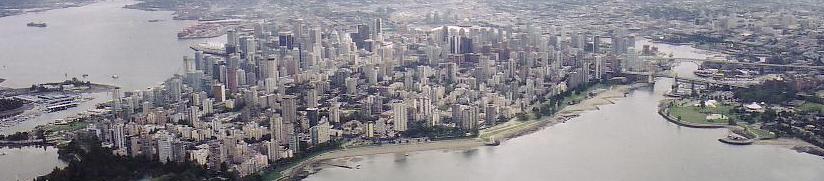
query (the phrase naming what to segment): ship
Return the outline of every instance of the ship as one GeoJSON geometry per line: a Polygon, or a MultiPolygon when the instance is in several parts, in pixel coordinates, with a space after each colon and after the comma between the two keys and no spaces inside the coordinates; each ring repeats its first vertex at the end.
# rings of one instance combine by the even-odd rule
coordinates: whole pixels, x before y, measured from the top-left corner
{"type": "Polygon", "coordinates": [[[41,23],[31,22],[27,24],[27,26],[32,27],[47,27],[47,24],[45,23],[39,22],[41,23]]]}

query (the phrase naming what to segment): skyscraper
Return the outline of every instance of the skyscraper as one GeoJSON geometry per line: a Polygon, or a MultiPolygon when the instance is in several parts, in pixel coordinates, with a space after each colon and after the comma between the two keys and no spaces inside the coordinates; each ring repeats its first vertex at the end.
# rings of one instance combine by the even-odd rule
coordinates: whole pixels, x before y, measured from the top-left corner
{"type": "Polygon", "coordinates": [[[226,93],[225,88],[223,84],[216,84],[212,85],[212,95],[216,102],[217,100],[218,104],[220,102],[222,102],[226,100],[226,93]]]}
{"type": "Polygon", "coordinates": [[[331,123],[335,124],[340,122],[341,111],[340,108],[341,103],[335,102],[330,103],[331,106],[329,108],[329,119],[331,123]]]}
{"type": "Polygon", "coordinates": [[[408,119],[407,116],[407,112],[406,103],[405,105],[403,101],[397,101],[392,104],[393,117],[394,129],[396,131],[406,131],[408,126],[407,123],[408,119]]]}
{"type": "Polygon", "coordinates": [[[321,123],[317,125],[312,127],[310,133],[311,131],[312,144],[316,144],[314,145],[325,143],[329,141],[330,139],[330,130],[331,126],[329,125],[328,121],[322,121],[321,123]]]}
{"type": "MultiPolygon", "coordinates": [[[[285,95],[282,100],[281,108],[282,108],[281,112],[283,116],[283,121],[289,123],[296,123],[297,121],[297,97],[293,95],[285,95]]],[[[305,125],[301,124],[300,126],[305,129],[309,129],[309,125],[305,125]]]]}
{"type": "Polygon", "coordinates": [[[288,139],[286,133],[282,118],[278,115],[277,114],[273,114],[270,118],[270,131],[272,142],[274,142],[278,144],[285,144],[288,139]]]}
{"type": "Polygon", "coordinates": [[[231,29],[227,31],[227,42],[225,45],[225,52],[226,54],[230,54],[237,53],[238,37],[236,30],[232,29],[231,29]]]}
{"type": "Polygon", "coordinates": [[[237,92],[239,83],[238,80],[239,60],[240,58],[238,54],[230,54],[229,58],[226,77],[226,86],[231,93],[233,93],[237,92]]]}
{"type": "Polygon", "coordinates": [[[112,89],[112,103],[114,111],[117,112],[120,110],[121,104],[121,97],[120,88],[118,87],[114,87],[116,88],[112,89]]]}
{"type": "Polygon", "coordinates": [[[205,59],[204,61],[204,56],[202,51],[197,50],[196,52],[195,50],[195,55],[194,59],[195,67],[196,70],[205,70],[207,66],[205,59]]]}
{"type": "Polygon", "coordinates": [[[174,159],[172,151],[172,139],[170,135],[164,131],[161,131],[161,133],[158,133],[157,146],[158,157],[159,161],[163,163],[167,163],[169,161],[173,161],[174,159]]]}
{"type": "Polygon", "coordinates": [[[196,69],[195,60],[190,57],[186,56],[184,56],[183,59],[183,73],[191,73],[195,71],[196,69]]]}
{"type": "Polygon", "coordinates": [[[485,112],[485,121],[486,125],[492,126],[490,125],[495,125],[498,119],[498,111],[496,106],[492,104],[488,104],[486,107],[485,112]]]}
{"type": "Polygon", "coordinates": [[[376,37],[381,34],[382,34],[382,20],[381,18],[377,18],[375,21],[374,26],[374,35],[372,36],[376,37]]]}

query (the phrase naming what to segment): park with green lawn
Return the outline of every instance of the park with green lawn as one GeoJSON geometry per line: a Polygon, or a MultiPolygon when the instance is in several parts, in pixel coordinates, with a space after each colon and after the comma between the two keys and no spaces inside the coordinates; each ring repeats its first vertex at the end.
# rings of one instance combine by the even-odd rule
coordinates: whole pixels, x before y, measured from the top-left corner
{"type": "Polygon", "coordinates": [[[672,105],[668,108],[669,115],[683,122],[696,124],[715,125],[729,125],[729,119],[735,119],[739,118],[735,115],[734,106],[730,105],[726,105],[718,104],[714,106],[695,106],[702,103],[699,101],[690,101],[674,101],[672,105]],[[726,119],[707,119],[708,116],[714,114],[718,114],[722,115],[726,117],[726,119]]]}
{"type": "Polygon", "coordinates": [[[759,129],[758,126],[750,125],[740,121],[741,117],[736,113],[734,105],[724,104],[719,103],[712,105],[705,105],[703,101],[691,100],[670,100],[665,107],[663,113],[671,119],[683,125],[695,127],[704,127],[708,128],[715,127],[723,127],[736,128],[744,131],[746,137],[758,139],[769,139],[776,138],[775,134],[763,129],[759,129]],[[712,114],[722,115],[722,117],[716,117],[716,119],[708,119],[712,114]],[[734,125],[736,127],[728,127],[734,125]]]}
{"type": "Polygon", "coordinates": [[[803,112],[820,113],[824,113],[824,104],[815,103],[811,102],[807,102],[798,107],[798,111],[799,110],[803,112]]]}

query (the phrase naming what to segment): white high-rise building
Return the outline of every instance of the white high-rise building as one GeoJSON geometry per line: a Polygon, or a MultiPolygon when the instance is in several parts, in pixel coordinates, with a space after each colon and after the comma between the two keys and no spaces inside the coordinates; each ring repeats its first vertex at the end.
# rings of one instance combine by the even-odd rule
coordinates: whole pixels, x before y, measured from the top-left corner
{"type": "Polygon", "coordinates": [[[262,79],[271,78],[275,78],[279,77],[278,66],[278,62],[277,58],[273,56],[274,57],[270,57],[265,61],[264,62],[261,67],[261,73],[262,79]]]}
{"type": "Polygon", "coordinates": [[[197,106],[191,106],[188,111],[187,114],[188,119],[191,123],[192,127],[196,128],[200,128],[203,126],[199,118],[200,117],[199,113],[200,114],[197,106]]]}
{"type": "Polygon", "coordinates": [[[392,105],[393,116],[394,130],[397,131],[406,131],[407,129],[407,121],[408,123],[406,104],[403,103],[403,101],[397,101],[399,102],[394,102],[392,105]]]}
{"type": "Polygon", "coordinates": [[[329,109],[329,115],[330,119],[329,119],[331,123],[339,123],[340,121],[341,112],[340,107],[341,103],[336,102],[332,102],[334,103],[331,103],[331,107],[329,109]]]}
{"type": "Polygon", "coordinates": [[[322,121],[321,123],[317,125],[312,127],[311,130],[312,140],[313,144],[320,144],[328,142],[331,138],[330,137],[330,131],[331,127],[328,122],[329,121],[322,121]]]}
{"type": "Polygon", "coordinates": [[[117,148],[125,148],[126,146],[126,137],[125,133],[124,124],[122,123],[118,123],[113,125],[113,133],[112,133],[114,145],[117,148]]]}
{"type": "Polygon", "coordinates": [[[316,89],[314,88],[309,88],[306,93],[306,106],[309,108],[317,108],[318,104],[318,101],[319,97],[316,89]]]}
{"type": "Polygon", "coordinates": [[[352,95],[357,94],[357,79],[349,77],[348,76],[345,80],[345,83],[347,94],[351,94],[352,95]]]}
{"type": "Polygon", "coordinates": [[[600,56],[595,56],[595,62],[594,79],[596,79],[598,81],[602,80],[606,71],[605,62],[604,58],[600,56]]]}
{"type": "Polygon", "coordinates": [[[279,115],[272,115],[270,118],[270,132],[273,143],[274,142],[278,144],[282,144],[286,143],[287,139],[286,131],[284,131],[284,127],[283,120],[279,115]]]}
{"type": "Polygon", "coordinates": [[[277,82],[277,78],[273,78],[269,77],[271,78],[265,78],[264,81],[264,88],[267,93],[275,93],[276,89],[277,91],[278,84],[277,82]]]}
{"type": "Polygon", "coordinates": [[[267,156],[270,161],[276,161],[280,159],[280,144],[278,143],[274,140],[273,140],[269,142],[266,142],[267,152],[267,156]]]}
{"type": "Polygon", "coordinates": [[[215,101],[211,98],[207,99],[203,99],[202,102],[202,111],[204,115],[214,114],[213,101],[215,101]]]}
{"type": "Polygon", "coordinates": [[[183,59],[183,73],[192,73],[196,70],[196,66],[195,61],[194,59],[188,56],[184,56],[183,59]]]}
{"type": "Polygon", "coordinates": [[[158,135],[157,144],[158,157],[159,161],[163,163],[167,163],[169,161],[173,161],[174,157],[173,158],[172,147],[172,139],[170,135],[164,131],[161,131],[161,132],[156,135],[158,135]]]}

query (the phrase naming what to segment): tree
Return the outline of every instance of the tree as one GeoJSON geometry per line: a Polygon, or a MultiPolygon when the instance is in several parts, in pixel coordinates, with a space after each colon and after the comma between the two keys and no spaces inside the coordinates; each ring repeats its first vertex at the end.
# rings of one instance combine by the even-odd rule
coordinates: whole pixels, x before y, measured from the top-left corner
{"type": "Polygon", "coordinates": [[[527,115],[525,114],[527,113],[519,112],[521,113],[517,113],[516,116],[519,121],[527,121],[528,119],[527,115]]]}
{"type": "Polygon", "coordinates": [[[789,83],[782,81],[772,80],[768,80],[762,84],[748,88],[744,89],[740,89],[735,92],[735,97],[740,99],[745,102],[764,102],[772,104],[776,104],[785,102],[795,98],[797,91],[793,89],[793,86],[789,85],[789,83]]]}
{"type": "Polygon", "coordinates": [[[762,113],[761,120],[763,122],[770,122],[774,121],[777,117],[778,115],[775,110],[767,108],[763,114],[762,113]]]}
{"type": "Polygon", "coordinates": [[[147,159],[143,157],[122,157],[113,155],[111,149],[102,147],[99,140],[95,137],[85,133],[80,133],[70,142],[58,150],[58,157],[62,160],[68,162],[68,166],[62,169],[55,169],[51,173],[37,178],[37,180],[137,180],[149,176],[163,180],[202,180],[207,180],[219,176],[216,174],[208,174],[202,165],[187,161],[182,163],[172,162],[164,164],[156,160],[147,159]]]}

